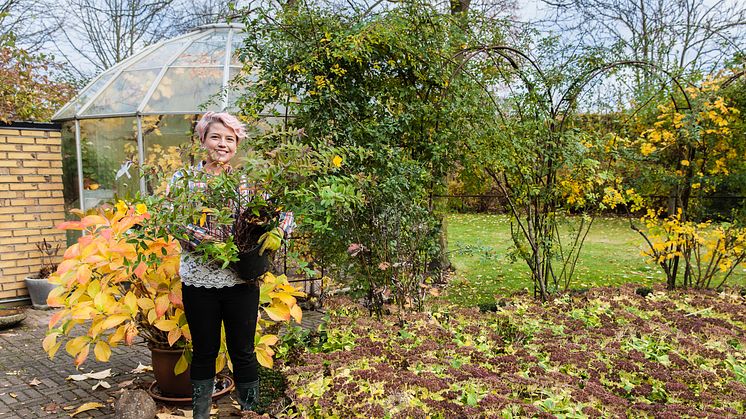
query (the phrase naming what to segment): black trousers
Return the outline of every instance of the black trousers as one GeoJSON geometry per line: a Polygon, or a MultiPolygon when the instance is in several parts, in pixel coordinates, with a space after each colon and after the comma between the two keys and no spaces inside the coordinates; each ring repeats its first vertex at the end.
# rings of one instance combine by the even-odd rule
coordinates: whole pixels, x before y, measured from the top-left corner
{"type": "Polygon", "coordinates": [[[217,288],[207,288],[184,285],[182,289],[183,302],[186,316],[192,338],[193,354],[190,373],[192,379],[199,380],[213,378],[216,373],[216,359],[220,348],[221,320],[225,327],[227,348],[233,367],[234,381],[242,383],[252,382],[258,379],[257,362],[254,345],[259,299],[259,287],[254,284],[242,284],[233,287],[217,288]]]}

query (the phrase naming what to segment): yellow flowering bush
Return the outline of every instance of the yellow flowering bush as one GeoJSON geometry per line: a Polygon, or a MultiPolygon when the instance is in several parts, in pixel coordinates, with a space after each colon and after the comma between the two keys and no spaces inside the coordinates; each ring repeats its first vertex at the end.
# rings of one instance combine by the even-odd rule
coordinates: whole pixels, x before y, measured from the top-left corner
{"type": "Polygon", "coordinates": [[[637,230],[644,238],[648,246],[642,253],[650,262],[659,265],[667,275],[669,284],[675,284],[679,261],[684,265],[684,271],[682,285],[700,288],[721,287],[737,267],[742,264],[746,258],[746,228],[737,227],[730,224],[723,224],[715,226],[709,221],[698,223],[683,220],[681,208],[676,214],[661,219],[659,211],[649,210],[641,219],[648,231],[637,230]]]}
{"type": "Polygon", "coordinates": [[[642,156],[650,158],[662,158],[658,154],[669,156],[676,162],[672,167],[674,175],[681,179],[682,184],[695,184],[708,190],[714,187],[714,176],[730,174],[732,165],[740,163],[739,154],[733,144],[731,128],[741,115],[739,109],[729,105],[719,92],[720,86],[724,79],[720,77],[710,77],[698,86],[688,86],[685,90],[691,101],[692,108],[687,110],[677,108],[673,103],[658,106],[658,114],[652,126],[642,131],[636,144],[642,156]]]}

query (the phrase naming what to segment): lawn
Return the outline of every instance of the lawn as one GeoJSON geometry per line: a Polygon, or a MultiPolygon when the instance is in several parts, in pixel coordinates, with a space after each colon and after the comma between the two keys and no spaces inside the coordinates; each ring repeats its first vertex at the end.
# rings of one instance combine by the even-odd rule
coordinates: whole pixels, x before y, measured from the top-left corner
{"type": "MultiPolygon", "coordinates": [[[[511,263],[507,256],[512,242],[510,235],[510,218],[504,215],[476,214],[453,214],[448,217],[448,240],[450,257],[455,269],[455,276],[448,286],[446,296],[450,301],[464,305],[494,302],[494,296],[504,295],[531,288],[528,269],[523,261],[511,263]]],[[[603,217],[595,220],[580,257],[571,288],[575,289],[633,283],[646,286],[665,282],[665,276],[659,267],[647,264],[641,254],[643,240],[639,234],[631,230],[627,219],[603,217]]],[[[729,281],[729,285],[746,286],[746,267],[739,267],[729,281]]]]}

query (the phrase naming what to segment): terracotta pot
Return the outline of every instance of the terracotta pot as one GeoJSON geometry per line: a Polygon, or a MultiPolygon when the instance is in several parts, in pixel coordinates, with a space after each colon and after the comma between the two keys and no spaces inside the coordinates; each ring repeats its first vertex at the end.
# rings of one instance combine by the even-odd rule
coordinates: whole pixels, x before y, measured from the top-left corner
{"type": "Polygon", "coordinates": [[[183,351],[182,349],[161,349],[150,346],[153,370],[158,387],[160,391],[164,396],[177,397],[191,397],[192,393],[189,368],[184,372],[178,375],[174,375],[174,368],[183,351]]]}

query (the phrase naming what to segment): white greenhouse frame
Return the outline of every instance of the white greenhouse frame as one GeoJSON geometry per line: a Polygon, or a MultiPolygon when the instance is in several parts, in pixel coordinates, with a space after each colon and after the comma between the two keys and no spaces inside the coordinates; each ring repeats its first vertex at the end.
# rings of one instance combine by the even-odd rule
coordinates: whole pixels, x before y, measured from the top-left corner
{"type": "MultiPolygon", "coordinates": [[[[223,23],[202,26],[187,34],[166,40],[147,47],[98,75],[81,90],[79,94],[52,116],[52,121],[60,123],[74,121],[78,189],[80,208],[85,211],[83,171],[83,162],[80,120],[132,117],[136,119],[137,135],[137,150],[139,161],[145,161],[145,152],[143,144],[142,117],[152,115],[198,115],[210,110],[221,111],[228,109],[228,90],[231,78],[231,69],[239,69],[243,65],[233,61],[233,39],[245,29],[244,25],[223,23]],[[222,67],[221,91],[209,92],[210,96],[223,92],[220,106],[209,106],[203,109],[200,103],[195,109],[181,110],[148,110],[147,106],[169,70],[175,68],[212,68],[217,69],[222,67]],[[174,52],[161,62],[145,69],[154,71],[160,69],[136,107],[132,111],[103,113],[89,112],[91,108],[102,96],[104,92],[118,80],[120,75],[135,65],[134,71],[143,71],[143,69],[137,69],[135,64],[160,48],[186,39],[183,45],[176,46],[174,52]],[[222,65],[202,65],[198,63],[186,65],[173,65],[195,43],[227,30],[224,56],[222,65]],[[106,80],[102,85],[96,86],[101,80],[106,80]],[[92,96],[85,99],[91,92],[92,96]]],[[[275,113],[261,113],[259,117],[272,117],[283,116],[287,118],[287,110],[282,106],[275,106],[275,113]]],[[[145,179],[141,177],[139,187],[141,194],[147,193],[145,179]]]]}

